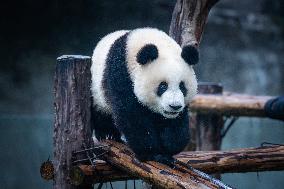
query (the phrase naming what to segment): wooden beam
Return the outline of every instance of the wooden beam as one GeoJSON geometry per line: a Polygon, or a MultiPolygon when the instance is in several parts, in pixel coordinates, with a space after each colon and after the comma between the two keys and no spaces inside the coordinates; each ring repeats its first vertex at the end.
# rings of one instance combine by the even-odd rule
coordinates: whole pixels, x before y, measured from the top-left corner
{"type": "MultiPolygon", "coordinates": [[[[209,151],[211,152],[197,151],[183,152],[175,157],[185,163],[189,162],[192,167],[210,174],[215,173],[231,173],[248,172],[271,171],[277,171],[284,170],[284,146],[265,146],[267,147],[252,148],[248,148],[226,151],[209,151]]],[[[80,165],[79,167],[81,171],[84,176],[92,178],[94,183],[102,182],[123,180],[130,179],[139,178],[136,176],[131,176],[125,172],[119,170],[114,168],[109,164],[101,160],[95,162],[96,166],[94,167],[87,165],[80,165]]],[[[151,170],[158,166],[160,170],[164,168],[157,163],[150,162],[150,164],[143,164],[144,168],[148,170],[151,170]]]]}
{"type": "Polygon", "coordinates": [[[196,112],[207,113],[215,113],[230,116],[246,116],[265,117],[264,106],[267,101],[274,97],[268,96],[256,96],[244,95],[232,93],[226,93],[222,95],[209,95],[199,94],[195,96],[193,100],[190,104],[190,111],[196,112]]]}

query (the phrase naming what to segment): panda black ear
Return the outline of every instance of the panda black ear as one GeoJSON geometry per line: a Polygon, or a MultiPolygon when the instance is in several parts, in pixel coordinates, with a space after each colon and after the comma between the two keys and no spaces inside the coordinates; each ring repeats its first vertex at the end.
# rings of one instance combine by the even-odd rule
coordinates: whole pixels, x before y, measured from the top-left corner
{"type": "Polygon", "coordinates": [[[194,65],[198,63],[199,59],[199,53],[196,47],[195,47],[191,45],[187,45],[182,48],[182,52],[181,55],[184,60],[190,65],[194,65]]]}
{"type": "Polygon", "coordinates": [[[158,58],[158,50],[156,46],[152,44],[148,44],[146,45],[140,49],[138,53],[136,59],[137,57],[137,62],[142,65],[144,65],[151,61],[156,60],[154,59],[158,58]]]}

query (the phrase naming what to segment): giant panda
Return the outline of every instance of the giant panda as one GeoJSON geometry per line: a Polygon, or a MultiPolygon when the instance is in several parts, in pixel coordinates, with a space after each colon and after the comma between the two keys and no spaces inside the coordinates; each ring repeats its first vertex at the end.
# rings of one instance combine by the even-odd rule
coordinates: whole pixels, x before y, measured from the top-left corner
{"type": "Polygon", "coordinates": [[[109,138],[120,142],[123,138],[126,143],[133,151],[138,159],[142,161],[152,160],[164,163],[168,163],[173,160],[172,156],[180,152],[184,149],[190,138],[189,131],[188,104],[197,92],[197,80],[192,66],[198,62],[198,52],[196,48],[192,46],[186,46],[182,48],[170,37],[164,32],[154,28],[140,28],[132,30],[123,30],[114,32],[101,39],[93,51],[91,70],[92,80],[91,88],[93,100],[92,122],[96,138],[99,140],[109,138]]]}

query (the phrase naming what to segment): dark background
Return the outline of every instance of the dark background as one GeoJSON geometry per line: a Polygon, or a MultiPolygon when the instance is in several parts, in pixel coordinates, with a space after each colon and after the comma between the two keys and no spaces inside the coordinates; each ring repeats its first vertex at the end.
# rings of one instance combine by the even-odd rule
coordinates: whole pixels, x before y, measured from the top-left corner
{"type": "MultiPolygon", "coordinates": [[[[51,184],[42,180],[39,175],[39,165],[52,155],[53,98],[53,75],[57,56],[64,54],[74,54],[91,55],[94,48],[99,39],[108,33],[121,29],[130,29],[148,26],[156,27],[168,32],[172,12],[175,4],[174,0],[135,0],[131,1],[115,0],[36,0],[13,0],[0,2],[0,151],[0,167],[2,171],[0,178],[0,188],[50,188],[51,184]]],[[[284,91],[284,17],[284,2],[280,0],[249,0],[245,1],[221,0],[211,11],[200,48],[201,61],[195,68],[199,81],[221,82],[226,90],[255,95],[283,95],[284,91]]],[[[222,149],[226,149],[246,147],[258,147],[261,142],[284,143],[284,125],[281,121],[253,118],[240,118],[224,139],[222,149]]],[[[223,174],[224,181],[239,188],[283,188],[283,172],[256,173],[240,174],[223,174]]]]}

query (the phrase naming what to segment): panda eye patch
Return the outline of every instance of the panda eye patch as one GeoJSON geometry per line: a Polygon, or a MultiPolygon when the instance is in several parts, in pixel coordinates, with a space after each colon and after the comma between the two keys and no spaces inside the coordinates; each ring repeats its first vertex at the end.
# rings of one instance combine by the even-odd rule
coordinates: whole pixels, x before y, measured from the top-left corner
{"type": "Polygon", "coordinates": [[[184,96],[188,95],[187,94],[187,88],[186,88],[184,83],[182,80],[179,85],[179,87],[184,96]]]}
{"type": "Polygon", "coordinates": [[[157,95],[160,96],[168,89],[168,85],[167,82],[164,81],[160,83],[157,90],[157,95]]]}

